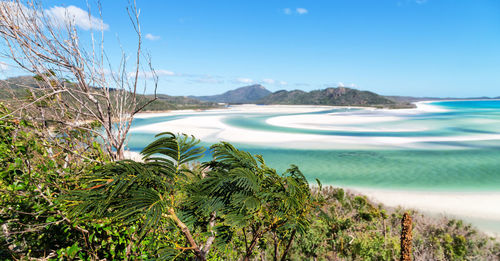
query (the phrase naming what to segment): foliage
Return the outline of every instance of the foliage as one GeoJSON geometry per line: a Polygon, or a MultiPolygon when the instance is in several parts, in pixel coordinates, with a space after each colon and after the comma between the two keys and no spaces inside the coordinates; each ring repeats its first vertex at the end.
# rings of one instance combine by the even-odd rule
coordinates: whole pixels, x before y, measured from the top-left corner
{"type": "Polygon", "coordinates": [[[347,106],[373,106],[377,105],[385,107],[390,106],[394,106],[409,107],[405,104],[399,104],[388,98],[368,91],[362,91],[354,89],[342,87],[336,88],[328,88],[321,90],[315,90],[308,92],[297,90],[288,91],[284,90],[278,91],[267,96],[261,99],[258,103],[267,104],[291,104],[324,105],[347,106]]]}
{"type": "MultiPolygon", "coordinates": [[[[312,220],[311,228],[308,235],[299,239],[292,249],[291,258],[295,260],[309,259],[324,260],[338,259],[345,260],[392,260],[399,259],[400,247],[401,218],[407,210],[387,208],[369,201],[366,197],[347,192],[340,188],[327,187],[322,190],[326,203],[317,217],[312,220]]],[[[455,220],[429,218],[415,211],[411,211],[413,222],[413,260],[495,260],[500,258],[500,245],[496,240],[483,235],[470,226],[455,220]]]]}
{"type": "MultiPolygon", "coordinates": [[[[61,204],[61,196],[66,191],[76,189],[79,185],[79,177],[100,165],[107,160],[97,143],[76,155],[72,152],[60,148],[49,142],[37,131],[38,127],[27,121],[7,118],[0,121],[0,255],[0,260],[7,259],[49,257],[64,259],[75,257],[86,259],[99,256],[110,259],[114,259],[124,255],[126,247],[130,245],[131,234],[135,231],[135,227],[111,226],[109,222],[93,223],[78,223],[68,217],[66,204],[61,204]]],[[[66,136],[60,136],[61,143],[69,139],[89,139],[88,133],[78,132],[71,132],[72,137],[66,136]]],[[[6,108],[1,107],[1,114],[9,113],[6,108]]]]}
{"type": "MultiPolygon", "coordinates": [[[[129,259],[222,260],[258,259],[265,260],[391,260],[399,258],[399,245],[400,221],[404,210],[387,208],[369,201],[366,197],[336,188],[311,187],[296,165],[281,174],[267,166],[263,158],[240,150],[227,143],[217,143],[210,148],[214,159],[200,164],[196,161],[205,153],[196,139],[187,136],[163,133],[142,151],[143,162],[126,161],[110,162],[97,143],[78,153],[62,149],[49,142],[37,131],[38,127],[27,121],[7,118],[0,121],[0,259],[38,258],[94,260],[98,259],[117,260],[129,259]]],[[[413,240],[413,256],[415,260],[493,260],[499,258],[500,248],[498,242],[487,237],[461,221],[426,217],[416,212],[411,212],[414,223],[413,240]]],[[[89,139],[93,136],[83,132],[70,132],[71,136],[60,136],[61,142],[67,139],[89,139]]]]}
{"type": "MultiPolygon", "coordinates": [[[[64,209],[57,204],[58,198],[62,191],[75,188],[77,176],[96,165],[86,160],[80,161],[70,154],[47,143],[45,139],[36,132],[35,127],[28,122],[8,118],[0,121],[0,207],[0,221],[2,227],[0,256],[15,256],[19,253],[27,253],[31,256],[40,256],[59,248],[63,248],[79,240],[81,233],[63,213],[64,209]]],[[[86,155],[88,159],[100,160],[98,150],[90,149],[86,155]]],[[[0,115],[8,112],[3,106],[0,115]]],[[[76,136],[82,136],[77,133],[72,133],[76,136]]]]}
{"type": "Polygon", "coordinates": [[[177,136],[171,133],[157,134],[158,139],[146,147],[142,152],[144,162],[136,162],[127,160],[107,164],[85,177],[86,188],[72,192],[69,200],[75,204],[73,212],[74,216],[81,216],[90,213],[93,218],[113,220],[125,224],[140,224],[139,242],[147,234],[153,234],[167,230],[173,226],[183,234],[185,238],[172,244],[173,248],[161,250],[180,256],[185,249],[180,245],[189,244],[191,252],[199,259],[205,259],[214,240],[221,246],[229,243],[240,231],[251,236],[250,242],[244,241],[246,258],[251,257],[256,246],[267,233],[273,233],[276,251],[284,258],[296,233],[304,234],[308,225],[307,216],[313,207],[308,182],[295,165],[283,175],[278,175],[275,170],[267,167],[261,157],[254,157],[246,152],[238,150],[229,144],[223,143],[212,146],[214,160],[203,165],[203,171],[194,172],[184,166],[201,157],[205,149],[197,147],[198,141],[185,135],[177,136]],[[279,252],[280,244],[283,249],[279,252]]]}
{"type": "MultiPolygon", "coordinates": [[[[109,163],[94,171],[84,178],[86,184],[83,189],[74,191],[68,198],[74,204],[73,213],[75,217],[90,213],[90,218],[106,219],[126,225],[135,224],[139,225],[137,240],[141,242],[148,233],[156,236],[159,232],[171,230],[171,226],[178,226],[184,234],[187,241],[197,247],[191,233],[177,216],[177,210],[182,202],[182,194],[176,193],[181,190],[180,185],[190,176],[192,176],[192,171],[183,165],[201,157],[205,149],[195,146],[200,142],[185,135],[177,136],[171,133],[162,133],[156,136],[159,138],[149,145],[141,152],[144,162],[136,162],[128,160],[109,163]]],[[[183,250],[180,246],[184,244],[183,239],[171,242],[170,246],[175,250],[183,250]]],[[[162,252],[170,254],[175,252],[159,248],[157,256],[162,252]]],[[[166,241],[172,241],[171,237],[166,241]]]]}
{"type": "Polygon", "coordinates": [[[296,234],[301,235],[305,234],[309,225],[309,215],[315,207],[316,200],[311,193],[306,179],[297,167],[292,165],[286,172],[281,175],[277,174],[275,170],[267,166],[261,156],[253,156],[247,152],[239,150],[230,144],[224,142],[211,146],[214,159],[204,164],[208,170],[205,177],[190,187],[190,205],[210,213],[217,213],[221,226],[230,228],[231,237],[243,236],[243,244],[245,248],[243,253],[244,259],[248,259],[254,254],[254,250],[258,247],[260,252],[265,251],[267,246],[264,242],[265,235],[271,235],[274,248],[272,252],[275,259],[285,259],[291,244],[295,238],[296,234]]]}
{"type": "MultiPolygon", "coordinates": [[[[22,106],[25,102],[30,101],[33,91],[36,96],[42,96],[43,94],[42,89],[38,88],[40,84],[43,84],[43,79],[39,74],[34,76],[23,76],[11,77],[4,80],[0,80],[0,101],[11,103],[17,107],[22,106]]],[[[216,104],[218,103],[201,101],[196,99],[183,96],[172,96],[161,94],[157,94],[157,99],[151,102],[155,95],[136,94],[137,98],[137,103],[141,106],[146,105],[142,111],[161,111],[185,109],[206,109],[220,107],[216,104]]],[[[69,95],[63,93],[63,99],[70,99],[69,95]]],[[[111,92],[113,96],[117,94],[116,92],[111,92]]],[[[30,115],[36,113],[30,111],[30,115]]],[[[111,101],[115,102],[116,98],[111,101]]],[[[67,83],[72,83],[68,81],[67,83]]]]}

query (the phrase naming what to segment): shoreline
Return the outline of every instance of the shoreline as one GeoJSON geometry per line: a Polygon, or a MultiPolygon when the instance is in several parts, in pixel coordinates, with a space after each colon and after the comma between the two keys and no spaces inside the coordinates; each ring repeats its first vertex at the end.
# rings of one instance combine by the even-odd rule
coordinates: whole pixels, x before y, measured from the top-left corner
{"type": "Polygon", "coordinates": [[[418,104],[421,104],[437,102],[469,101],[495,101],[500,100],[500,98],[487,98],[469,99],[453,98],[449,99],[445,98],[441,98],[433,100],[421,100],[409,102],[409,104],[413,104],[417,107],[412,108],[410,107],[380,107],[377,105],[369,105],[365,106],[355,105],[351,106],[345,105],[341,106],[335,105],[313,105],[303,104],[299,105],[285,104],[228,104],[224,106],[208,108],[189,109],[169,110],[156,110],[158,111],[147,110],[141,111],[135,115],[148,114],[158,114],[178,112],[182,111],[189,112],[200,112],[207,111],[224,109],[228,109],[232,107],[253,105],[254,106],[320,106],[336,108],[354,108],[365,109],[388,110],[394,111],[407,110],[411,110],[418,109],[418,104]]]}
{"type": "Polygon", "coordinates": [[[413,191],[369,188],[353,187],[345,187],[343,188],[366,196],[375,202],[383,203],[383,205],[395,208],[400,207],[414,209],[427,214],[452,218],[457,218],[471,223],[482,231],[500,239],[500,205],[497,203],[500,202],[500,191],[496,192],[470,192],[466,191],[462,192],[420,191],[413,191]]]}
{"type": "MultiPolygon", "coordinates": [[[[451,111],[449,109],[431,104],[440,100],[414,102],[417,108],[409,109],[387,109],[345,106],[285,105],[238,105],[221,109],[172,111],[164,113],[148,113],[140,115],[143,119],[165,116],[187,115],[168,121],[149,124],[130,129],[132,133],[155,133],[166,130],[193,135],[207,143],[226,141],[237,144],[249,144],[255,147],[274,147],[282,149],[353,150],[393,149],[397,150],[414,149],[443,149],[447,150],[474,149],[464,146],[446,145],[452,142],[478,144],[496,142],[500,141],[500,133],[461,133],[451,136],[435,136],[422,134],[415,136],[356,136],[356,132],[420,132],[443,126],[433,123],[426,125],[406,121],[416,115],[423,114],[424,119],[427,114],[451,111]],[[263,115],[264,123],[274,127],[269,129],[258,125],[247,128],[243,125],[231,124],[224,119],[239,114],[255,116],[263,115]],[[344,108],[357,108],[362,109],[344,112],[314,113],[327,110],[344,108]],[[352,132],[353,134],[345,136],[335,134],[323,135],[319,131],[339,131],[352,132]],[[276,128],[293,128],[299,131],[282,131],[276,128]],[[399,125],[390,123],[399,120],[403,122],[399,125]],[[441,141],[445,145],[435,145],[441,141]],[[292,115],[306,113],[306,115],[292,115]],[[272,115],[266,119],[267,114],[272,115]]],[[[351,187],[345,188],[364,195],[389,207],[402,207],[419,210],[420,212],[460,219],[471,223],[482,231],[500,238],[500,191],[427,191],[351,187]]],[[[492,119],[472,120],[466,122],[476,124],[488,124],[492,119]]],[[[452,100],[441,100],[445,103],[452,100]]]]}
{"type": "MultiPolygon", "coordinates": [[[[500,239],[500,204],[500,191],[431,191],[415,190],[385,189],[365,187],[345,186],[339,186],[323,184],[325,186],[339,187],[353,193],[365,196],[370,200],[376,203],[380,203],[387,207],[394,208],[401,207],[410,210],[416,210],[429,216],[438,218],[445,217],[455,219],[459,219],[471,224],[479,230],[489,236],[500,239]]],[[[141,161],[143,161],[139,153],[135,151],[126,151],[126,158],[141,161]]],[[[310,185],[314,186],[312,179],[310,185]]]]}
{"type": "MultiPolygon", "coordinates": [[[[139,112],[135,115],[141,117],[150,114],[167,114],[181,112],[179,113],[196,112],[201,112],[231,109],[231,108],[246,107],[254,106],[279,107],[314,107],[337,108],[352,108],[365,109],[388,110],[408,110],[417,109],[417,107],[412,108],[408,107],[394,108],[384,107],[382,108],[375,105],[362,106],[358,105],[349,106],[327,105],[311,105],[303,104],[299,105],[275,104],[228,104],[227,106],[215,107],[211,108],[189,109],[170,110],[166,110],[150,111],[152,110],[142,111],[139,112]]],[[[420,102],[410,102],[415,105],[420,102]]]]}
{"type": "Polygon", "coordinates": [[[176,133],[184,133],[195,136],[199,139],[209,143],[221,141],[244,144],[272,147],[311,149],[416,149],[427,148],[464,149],[459,146],[448,145],[452,143],[476,142],[500,140],[500,134],[480,133],[468,135],[444,136],[425,135],[391,136],[390,133],[416,133],[433,130],[433,126],[418,125],[413,123],[406,126],[393,126],[388,123],[401,121],[405,122],[407,117],[420,114],[435,112],[446,112],[447,110],[431,105],[426,101],[415,103],[418,108],[395,110],[389,109],[364,108],[358,111],[315,114],[311,113],[334,109],[355,108],[349,107],[294,105],[240,105],[227,108],[202,111],[184,110],[165,113],[150,113],[138,115],[137,119],[172,116],[186,116],[179,119],[173,119],[169,121],[159,122],[131,128],[131,133],[137,132],[144,133],[156,133],[166,130],[176,133]],[[226,118],[239,114],[261,115],[274,114],[264,121],[265,126],[261,128],[247,128],[226,123],[226,118]],[[385,135],[357,135],[365,132],[378,133],[385,133],[385,135]],[[282,132],[279,128],[287,129],[291,131],[282,132]]]}

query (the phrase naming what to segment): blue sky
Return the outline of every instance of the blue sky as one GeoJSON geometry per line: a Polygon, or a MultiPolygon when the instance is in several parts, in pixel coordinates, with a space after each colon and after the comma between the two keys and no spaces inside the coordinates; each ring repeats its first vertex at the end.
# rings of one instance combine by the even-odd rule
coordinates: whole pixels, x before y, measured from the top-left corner
{"type": "MultiPolygon", "coordinates": [[[[160,92],[173,95],[204,95],[215,94],[253,83],[261,83],[272,91],[283,89],[295,89],[310,90],[343,85],[387,95],[436,96],[444,97],[500,96],[500,0],[324,0],[290,1],[264,0],[240,1],[177,0],[157,1],[137,0],[138,5],[141,10],[141,23],[144,36],[149,35],[143,44],[152,57],[154,66],[160,76],[160,92]]],[[[112,59],[117,60],[116,35],[118,35],[125,49],[132,52],[136,43],[125,8],[128,1],[103,1],[103,22],[109,26],[106,32],[106,46],[112,59]]],[[[64,1],[64,6],[74,5],[85,9],[86,1],[64,1]]],[[[46,7],[60,6],[62,1],[46,1],[46,7]]]]}

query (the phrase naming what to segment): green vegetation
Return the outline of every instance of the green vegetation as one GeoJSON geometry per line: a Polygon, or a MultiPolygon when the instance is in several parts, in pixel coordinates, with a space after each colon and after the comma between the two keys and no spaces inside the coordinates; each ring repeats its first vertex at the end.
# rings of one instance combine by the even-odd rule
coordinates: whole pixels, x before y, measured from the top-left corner
{"type": "Polygon", "coordinates": [[[234,104],[251,103],[256,103],[261,99],[271,94],[273,94],[263,86],[259,84],[253,84],[255,85],[246,86],[242,87],[232,90],[226,92],[222,94],[209,96],[191,96],[199,100],[211,102],[230,103],[234,104]]]}
{"type": "Polygon", "coordinates": [[[381,108],[390,108],[394,109],[403,108],[415,108],[415,104],[410,103],[414,100],[396,99],[395,97],[383,96],[367,91],[362,91],[354,89],[342,87],[334,88],[329,88],[307,92],[300,90],[287,91],[283,90],[272,93],[263,86],[259,84],[242,87],[218,95],[208,96],[191,96],[194,98],[204,101],[229,103],[233,104],[244,103],[270,104],[291,105],[319,105],[342,106],[367,106],[381,108]]]}
{"type": "MultiPolygon", "coordinates": [[[[0,80],[0,101],[11,103],[14,106],[20,104],[24,101],[31,99],[33,96],[30,91],[37,93],[42,91],[39,87],[40,84],[45,84],[40,80],[40,76],[19,76],[17,77],[12,77],[5,80],[0,80]]],[[[161,94],[157,95],[157,100],[147,105],[142,111],[161,111],[187,109],[207,109],[219,107],[215,102],[206,102],[183,96],[172,96],[161,94]]],[[[153,95],[142,95],[138,94],[138,106],[145,104],[153,98],[153,95]]]]}
{"type": "MultiPolygon", "coordinates": [[[[410,102],[417,101],[410,99],[400,99],[394,96],[388,97],[379,95],[372,92],[340,87],[306,92],[299,90],[289,91],[283,90],[272,93],[261,85],[253,85],[235,89],[219,95],[207,96],[172,96],[161,94],[157,95],[157,100],[147,105],[143,111],[158,111],[188,109],[207,109],[221,107],[216,103],[220,102],[236,104],[241,103],[275,104],[288,105],[320,105],[343,106],[367,106],[381,108],[412,108],[416,107],[410,102]]],[[[37,82],[36,77],[26,76],[19,76],[10,78],[0,82],[0,100],[11,101],[15,98],[20,99],[31,98],[30,90],[37,91],[39,82],[37,82]]],[[[151,95],[138,95],[138,106],[146,103],[154,97],[151,95]]]]}
{"type": "MultiPolygon", "coordinates": [[[[217,143],[210,148],[214,159],[201,163],[197,162],[205,151],[193,137],[163,133],[142,151],[143,162],[126,160],[113,162],[100,145],[89,132],[76,131],[60,136],[59,142],[70,144],[76,140],[86,140],[84,148],[80,143],[61,147],[39,134],[39,126],[29,121],[6,117],[0,121],[0,260],[42,258],[57,260],[84,259],[130,260],[151,259],[178,260],[391,260],[400,258],[399,239],[403,209],[392,209],[372,203],[365,197],[337,188],[316,186],[311,188],[297,166],[291,166],[285,173],[278,173],[266,164],[263,158],[240,150],[227,143],[217,143]]],[[[500,257],[500,244],[458,220],[428,218],[417,212],[411,212],[414,224],[413,239],[413,255],[416,260],[494,260],[500,257]]],[[[2,106],[0,115],[8,114],[8,110],[2,106]]]]}
{"type": "MultiPolygon", "coordinates": [[[[155,112],[157,111],[176,110],[199,109],[208,109],[217,108],[221,107],[217,103],[211,102],[206,102],[191,98],[183,96],[171,96],[162,94],[158,94],[156,100],[146,106],[142,111],[151,111],[155,112]]],[[[152,96],[148,95],[140,95],[139,98],[139,105],[151,100],[152,96]]]]}
{"type": "Polygon", "coordinates": [[[387,108],[410,108],[415,107],[411,104],[407,103],[399,103],[380,95],[367,91],[363,91],[342,87],[336,88],[328,88],[321,90],[316,90],[309,92],[305,92],[300,90],[288,91],[284,90],[276,92],[258,101],[258,103],[265,104],[283,104],[306,105],[321,105],[344,106],[373,106],[387,108]]]}

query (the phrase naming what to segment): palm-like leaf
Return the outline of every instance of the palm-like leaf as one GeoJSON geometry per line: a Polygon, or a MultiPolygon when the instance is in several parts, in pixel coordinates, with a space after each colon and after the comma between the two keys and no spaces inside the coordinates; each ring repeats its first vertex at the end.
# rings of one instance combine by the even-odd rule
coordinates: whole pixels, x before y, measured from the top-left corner
{"type": "MultiPolygon", "coordinates": [[[[313,200],[307,180],[297,167],[293,165],[281,175],[265,164],[263,158],[237,149],[229,143],[219,143],[212,146],[213,160],[202,164],[203,174],[191,172],[185,165],[202,157],[205,150],[198,146],[199,141],[186,135],[177,136],[167,132],[157,135],[155,140],[141,152],[144,162],[123,161],[107,164],[87,177],[86,189],[73,192],[70,198],[75,205],[74,212],[76,216],[88,213],[95,217],[111,219],[126,223],[142,223],[142,235],[155,228],[167,218],[181,228],[188,242],[193,242],[191,233],[185,233],[186,225],[201,228],[201,236],[207,237],[217,231],[217,244],[229,242],[236,232],[242,230],[252,234],[253,242],[269,231],[291,242],[296,232],[304,233],[309,223],[308,218],[313,200]],[[218,225],[214,226],[211,218],[216,214],[218,225]]],[[[190,243],[195,251],[201,252],[196,243],[190,243]]],[[[247,248],[246,255],[250,252],[247,248]]]]}
{"type": "Polygon", "coordinates": [[[195,185],[204,195],[192,198],[192,204],[198,207],[215,211],[226,218],[224,222],[242,227],[248,226],[253,223],[265,224],[272,226],[282,225],[288,223],[298,224],[300,218],[305,219],[303,213],[311,198],[310,190],[307,180],[296,166],[292,166],[282,175],[277,174],[274,169],[267,167],[261,156],[253,156],[247,152],[239,150],[227,143],[221,143],[211,146],[214,159],[204,165],[212,169],[205,178],[195,185]]]}
{"type": "Polygon", "coordinates": [[[174,207],[173,196],[179,181],[187,168],[181,168],[182,165],[202,157],[205,149],[197,146],[199,141],[191,137],[184,135],[177,136],[171,133],[160,133],[154,142],[149,145],[141,152],[144,162],[137,162],[126,160],[107,164],[89,175],[86,179],[87,188],[70,194],[70,200],[76,203],[72,214],[79,216],[89,213],[93,216],[99,218],[108,218],[126,223],[132,223],[141,222],[143,234],[158,225],[169,207],[174,207]]]}

